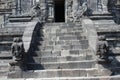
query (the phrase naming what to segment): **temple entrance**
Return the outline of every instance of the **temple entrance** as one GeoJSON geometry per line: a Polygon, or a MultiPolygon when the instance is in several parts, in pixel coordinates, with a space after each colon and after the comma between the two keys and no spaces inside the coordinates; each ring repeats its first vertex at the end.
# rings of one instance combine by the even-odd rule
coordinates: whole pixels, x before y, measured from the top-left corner
{"type": "Polygon", "coordinates": [[[55,11],[54,15],[55,19],[55,22],[65,22],[65,0],[54,0],[54,5],[55,11]]]}

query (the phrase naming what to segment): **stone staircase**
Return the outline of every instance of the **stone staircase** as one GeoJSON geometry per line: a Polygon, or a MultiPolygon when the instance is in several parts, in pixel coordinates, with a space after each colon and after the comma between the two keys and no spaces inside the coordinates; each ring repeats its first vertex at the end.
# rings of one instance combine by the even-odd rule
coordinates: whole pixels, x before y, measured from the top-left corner
{"type": "MultiPolygon", "coordinates": [[[[44,25],[44,26],[40,28],[38,36],[36,38],[36,45],[33,45],[32,50],[33,51],[29,53],[28,64],[28,71],[22,72],[22,73],[21,77],[26,78],[38,78],[40,79],[49,78],[47,79],[51,78],[51,80],[56,80],[53,78],[57,77],[58,78],[67,77],[65,78],[74,77],[72,78],[81,77],[85,77],[102,76],[102,73],[104,73],[104,71],[102,72],[99,71],[97,67],[96,58],[94,53],[89,47],[88,40],[85,34],[84,33],[84,29],[79,24],[69,23],[48,23],[44,25]]],[[[106,75],[105,73],[104,75],[106,75]]],[[[13,77],[14,79],[14,76],[13,77]]]]}
{"type": "MultiPolygon", "coordinates": [[[[14,37],[22,37],[25,28],[27,23],[21,22],[11,22],[6,25],[1,31],[0,48],[0,64],[1,62],[0,69],[0,79],[7,80],[12,80],[7,77],[8,75],[13,79],[14,78],[17,80],[17,78],[20,78],[20,80],[26,80],[30,78],[37,80],[98,80],[102,79],[109,80],[118,80],[120,79],[119,75],[120,71],[119,63],[116,64],[115,65],[113,61],[112,64],[108,63],[105,63],[102,65],[97,64],[95,52],[90,48],[89,44],[88,37],[87,37],[83,27],[79,24],[71,23],[46,23],[45,25],[41,26],[37,33],[33,31],[33,32],[38,34],[35,38],[35,42],[30,49],[31,50],[28,56],[28,60],[27,64],[28,70],[26,71],[19,71],[14,73],[14,72],[9,74],[9,63],[12,59],[12,56],[10,52],[10,47],[12,43],[14,37]],[[5,31],[8,30],[10,31],[5,31]]],[[[101,29],[101,27],[97,28],[98,25],[101,25],[99,21],[103,21],[104,23],[104,20],[93,20],[94,24],[95,25],[97,30],[101,29]]],[[[120,58],[119,56],[114,57],[116,58],[112,57],[119,62],[120,58]]],[[[110,20],[106,20],[111,24],[113,24],[114,23],[110,20]]]]}
{"type": "MultiPolygon", "coordinates": [[[[120,78],[119,76],[113,75],[115,76],[110,76],[114,70],[119,72],[119,66],[115,66],[108,63],[104,63],[107,65],[98,65],[96,61],[96,56],[94,52],[94,51],[91,50],[89,46],[89,42],[84,30],[84,28],[78,24],[70,23],[47,23],[39,29],[38,32],[34,32],[38,34],[37,35],[35,38],[36,39],[34,45],[32,45],[31,50],[31,52],[29,53],[27,65],[28,69],[28,71],[22,71],[14,73],[9,74],[9,77],[13,78],[11,79],[15,78],[15,80],[18,78],[21,80],[27,80],[31,78],[37,80],[98,80],[102,79],[109,80],[119,80],[120,78]]],[[[1,78],[0,79],[8,80],[12,80],[8,78],[7,79],[9,68],[9,61],[11,61],[12,57],[10,51],[10,45],[8,48],[4,48],[6,49],[2,55],[0,55],[0,64],[1,62],[0,69],[1,69],[0,74],[1,78]],[[7,54],[4,53],[6,52],[7,54]]],[[[9,38],[5,36],[5,39],[1,41],[2,42],[0,43],[5,45],[3,41],[7,40],[10,44],[11,45],[14,36],[12,34],[12,38],[9,38]],[[11,39],[10,41],[7,39],[11,39]]],[[[8,26],[10,26],[11,23],[10,22],[8,26]]],[[[1,50],[5,50],[3,49],[1,48],[1,50]]],[[[14,25],[15,23],[11,24],[14,25]]],[[[9,35],[8,35],[9,37],[11,36],[9,35]]],[[[21,36],[23,35],[18,35],[21,36]]]]}

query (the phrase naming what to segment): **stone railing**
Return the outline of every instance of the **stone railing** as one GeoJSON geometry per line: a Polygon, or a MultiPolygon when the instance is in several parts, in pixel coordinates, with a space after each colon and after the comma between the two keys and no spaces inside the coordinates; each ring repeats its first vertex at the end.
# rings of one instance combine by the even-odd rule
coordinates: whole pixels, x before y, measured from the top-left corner
{"type": "Polygon", "coordinates": [[[82,19],[82,25],[84,29],[86,35],[87,35],[89,43],[90,48],[92,48],[96,53],[97,40],[97,33],[93,23],[92,20],[88,19],[84,19],[83,21],[82,19]]]}
{"type": "Polygon", "coordinates": [[[35,22],[29,22],[25,30],[22,38],[25,50],[25,53],[28,53],[30,50],[31,45],[34,44],[35,40],[35,38],[37,34],[36,31],[37,33],[37,29],[38,31],[40,27],[40,23],[37,21],[33,21],[35,22]]]}

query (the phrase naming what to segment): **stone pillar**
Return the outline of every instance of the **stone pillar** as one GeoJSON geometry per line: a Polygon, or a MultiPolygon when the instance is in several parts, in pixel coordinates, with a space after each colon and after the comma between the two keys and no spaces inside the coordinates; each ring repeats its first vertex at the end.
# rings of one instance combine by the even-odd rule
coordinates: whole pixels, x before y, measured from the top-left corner
{"type": "Polygon", "coordinates": [[[73,15],[72,14],[73,10],[72,6],[73,8],[73,0],[66,0],[65,3],[65,22],[73,22],[73,15]]]}
{"type": "Polygon", "coordinates": [[[47,21],[50,22],[54,22],[54,1],[52,0],[47,0],[47,13],[48,17],[47,15],[47,21]]]}
{"type": "Polygon", "coordinates": [[[108,13],[108,0],[102,0],[102,3],[103,13],[108,13]]]}
{"type": "Polygon", "coordinates": [[[72,7],[73,13],[72,13],[73,15],[74,17],[78,9],[79,5],[80,5],[78,0],[73,0],[73,4],[72,7]]]}
{"type": "Polygon", "coordinates": [[[16,0],[14,0],[12,6],[12,15],[15,15],[16,13],[16,5],[15,7],[16,3],[16,0]]]}
{"type": "Polygon", "coordinates": [[[17,14],[20,15],[21,13],[21,0],[17,0],[17,14]]]}

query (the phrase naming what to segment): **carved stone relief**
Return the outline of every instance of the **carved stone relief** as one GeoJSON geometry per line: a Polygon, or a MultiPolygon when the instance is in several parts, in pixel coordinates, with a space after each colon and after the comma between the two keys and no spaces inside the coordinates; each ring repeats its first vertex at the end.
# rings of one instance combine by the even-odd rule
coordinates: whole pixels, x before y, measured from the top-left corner
{"type": "Polygon", "coordinates": [[[67,17],[66,18],[67,22],[80,22],[83,14],[87,9],[86,2],[82,3],[82,6],[80,3],[81,0],[66,0],[66,15],[67,17]]]}
{"type": "Polygon", "coordinates": [[[73,5],[73,0],[66,0],[66,21],[69,22],[73,22],[73,13],[72,15],[73,9],[72,10],[73,5]]]}

